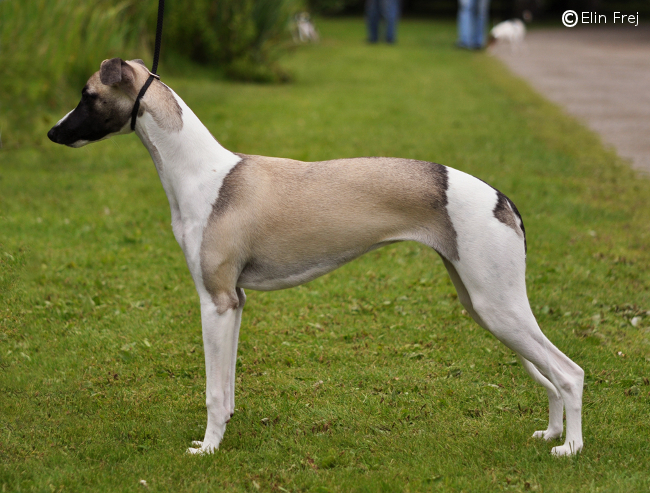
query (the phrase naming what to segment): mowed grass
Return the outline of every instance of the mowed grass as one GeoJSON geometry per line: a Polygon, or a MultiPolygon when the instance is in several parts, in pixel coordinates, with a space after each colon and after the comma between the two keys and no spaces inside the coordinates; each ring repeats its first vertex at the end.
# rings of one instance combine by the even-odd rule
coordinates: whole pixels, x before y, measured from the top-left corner
{"type": "Polygon", "coordinates": [[[183,454],[191,440],[201,439],[205,428],[205,380],[198,300],[181,252],[171,233],[168,203],[147,152],[133,134],[76,150],[46,145],[0,153],[0,487],[2,491],[319,491],[646,491],[650,485],[650,268],[650,181],[639,177],[594,135],[535,94],[486,54],[455,51],[453,23],[403,21],[398,46],[366,46],[362,20],[319,21],[322,44],[298,49],[285,63],[296,76],[292,85],[260,86],[214,81],[204,69],[162,78],[189,104],[223,145],[234,151],[312,160],[377,155],[436,161],[476,175],[508,194],[522,212],[528,236],[528,290],[533,310],[549,339],[585,369],[584,420],[585,449],[577,458],[552,458],[552,444],[530,438],[534,431],[547,427],[547,394],[526,375],[512,353],[465,315],[437,254],[415,243],[385,247],[303,287],[271,293],[249,292],[240,338],[235,412],[218,453],[199,458],[183,454]]]}

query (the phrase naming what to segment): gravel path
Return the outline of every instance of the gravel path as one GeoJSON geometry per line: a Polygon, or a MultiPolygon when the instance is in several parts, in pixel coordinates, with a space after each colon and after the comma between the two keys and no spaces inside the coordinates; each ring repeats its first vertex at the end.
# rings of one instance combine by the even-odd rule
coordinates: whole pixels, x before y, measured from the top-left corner
{"type": "Polygon", "coordinates": [[[629,158],[634,167],[650,176],[650,27],[640,27],[618,28],[614,27],[545,29],[529,31],[526,38],[525,47],[517,53],[512,51],[508,45],[495,45],[490,51],[507,65],[515,73],[528,81],[536,90],[580,119],[600,135],[605,143],[613,145],[621,156],[629,158]]]}

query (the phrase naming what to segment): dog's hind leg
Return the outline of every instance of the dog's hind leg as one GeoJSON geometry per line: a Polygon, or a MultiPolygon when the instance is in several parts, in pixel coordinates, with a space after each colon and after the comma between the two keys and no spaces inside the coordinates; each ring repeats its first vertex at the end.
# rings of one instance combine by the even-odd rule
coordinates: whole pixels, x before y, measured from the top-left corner
{"type": "Polygon", "coordinates": [[[445,258],[441,256],[443,263],[446,268],[458,295],[458,299],[475,321],[482,327],[487,329],[484,323],[474,309],[470,296],[457,271],[453,264],[445,258]]]}
{"type": "Polygon", "coordinates": [[[546,388],[549,401],[549,421],[547,429],[534,432],[533,437],[538,438],[542,438],[548,441],[554,439],[558,438],[562,435],[563,427],[563,415],[564,407],[561,395],[554,385],[545,377],[538,370],[532,363],[520,355],[518,355],[520,361],[523,367],[534,380],[541,385],[546,388]]]}
{"type": "MultiPolygon", "coordinates": [[[[549,401],[549,424],[547,429],[534,432],[533,437],[549,440],[557,438],[561,436],[563,429],[563,414],[564,408],[562,399],[560,393],[552,383],[540,373],[538,369],[529,361],[518,354],[517,355],[524,368],[535,381],[546,388],[549,401]]],[[[441,257],[445,266],[456,289],[461,303],[476,322],[483,327],[487,329],[484,323],[476,312],[474,308],[469,294],[453,264],[443,257],[441,257]]]]}
{"type": "MultiPolygon", "coordinates": [[[[475,309],[486,323],[488,330],[507,346],[533,364],[545,378],[549,380],[559,392],[565,405],[567,426],[565,444],[551,450],[556,455],[569,455],[578,452],[583,447],[581,424],[582,395],[584,375],[583,370],[560,351],[549,341],[539,328],[530,309],[526,309],[522,306],[526,301],[521,299],[513,302],[507,302],[497,293],[481,293],[474,296],[470,288],[475,309]]],[[[550,401],[558,407],[550,410],[560,416],[559,405],[554,401],[550,401]]]]}
{"type": "Polygon", "coordinates": [[[477,323],[488,330],[519,356],[524,367],[535,380],[546,388],[549,399],[549,429],[533,434],[548,440],[560,436],[562,431],[563,400],[567,410],[567,431],[565,445],[553,448],[554,455],[568,455],[578,452],[582,447],[581,417],[583,370],[557,349],[541,332],[528,303],[525,287],[525,268],[523,256],[520,262],[503,261],[504,257],[490,247],[480,262],[472,262],[477,258],[472,255],[464,262],[451,262],[443,258],[444,263],[457,290],[460,301],[477,323]],[[493,278],[485,277],[485,263],[496,267],[493,278]]]}

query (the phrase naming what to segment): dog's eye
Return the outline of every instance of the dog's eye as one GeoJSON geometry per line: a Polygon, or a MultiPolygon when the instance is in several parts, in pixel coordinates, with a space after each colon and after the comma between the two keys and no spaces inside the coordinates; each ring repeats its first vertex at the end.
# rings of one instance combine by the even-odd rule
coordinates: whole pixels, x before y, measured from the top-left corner
{"type": "Polygon", "coordinates": [[[84,91],[82,91],[82,98],[89,100],[95,100],[98,98],[98,94],[94,93],[90,93],[84,89],[84,91]]]}

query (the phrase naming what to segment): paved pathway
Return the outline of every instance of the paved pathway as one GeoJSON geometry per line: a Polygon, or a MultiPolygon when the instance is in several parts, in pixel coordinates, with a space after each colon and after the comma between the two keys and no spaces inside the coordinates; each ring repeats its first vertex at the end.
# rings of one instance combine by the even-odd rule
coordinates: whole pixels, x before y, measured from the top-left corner
{"type": "Polygon", "coordinates": [[[621,156],[630,159],[634,167],[650,175],[650,26],[619,28],[615,27],[546,29],[529,31],[526,38],[526,48],[514,54],[508,45],[496,45],[490,51],[508,65],[512,71],[528,81],[536,90],[580,119],[600,135],[605,143],[613,145],[621,156]]]}

